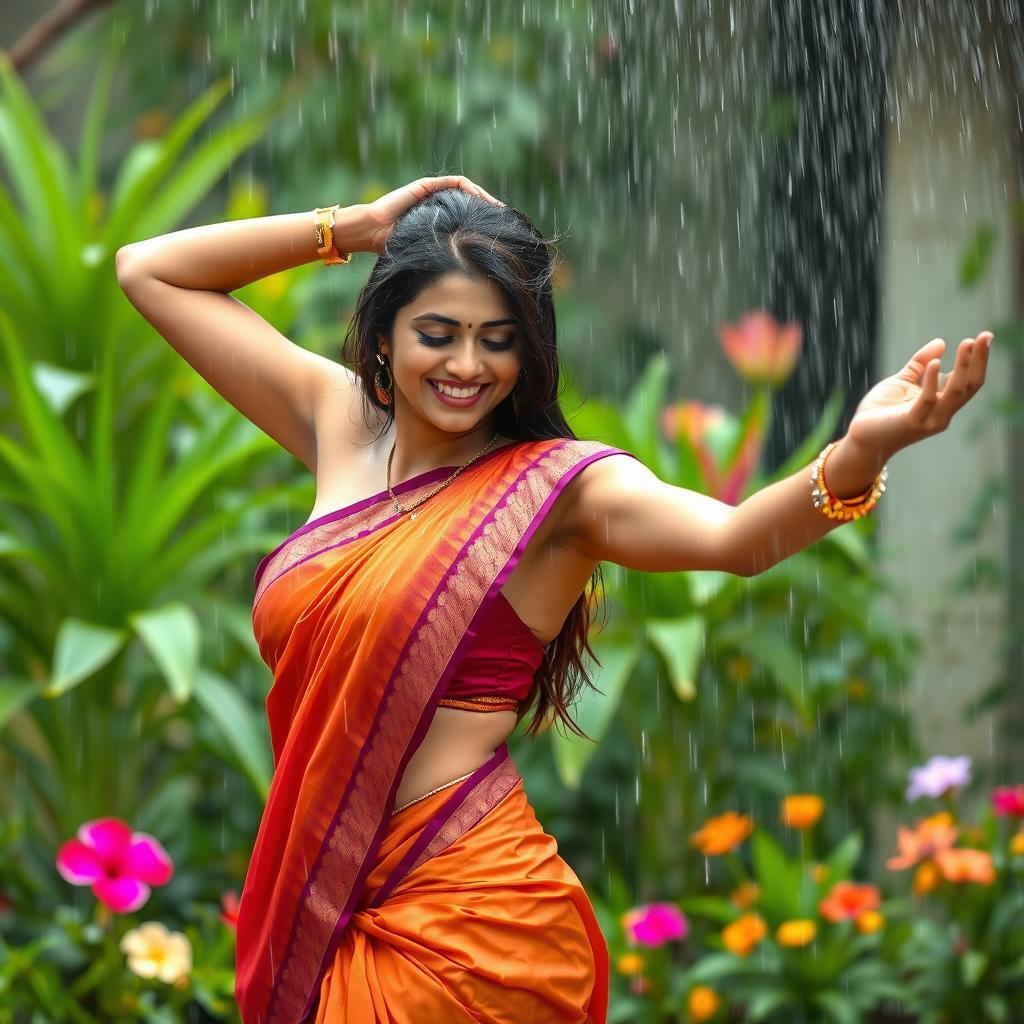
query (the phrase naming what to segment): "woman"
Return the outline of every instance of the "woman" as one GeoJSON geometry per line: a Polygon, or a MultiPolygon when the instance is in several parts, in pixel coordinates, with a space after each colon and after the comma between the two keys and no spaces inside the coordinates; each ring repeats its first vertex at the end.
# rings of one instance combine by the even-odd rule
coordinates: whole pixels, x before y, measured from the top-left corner
{"type": "Polygon", "coordinates": [[[939,431],[984,382],[991,333],[962,341],[952,373],[940,376],[941,339],[923,345],[900,372],[877,385],[862,401],[845,437],[823,450],[813,467],[767,487],[735,508],[660,481],[627,451],[575,438],[558,407],[558,368],[551,284],[555,251],[527,219],[463,177],[423,178],[368,204],[194,228],[129,246],[118,253],[118,277],[133,304],[224,397],[304,462],[317,479],[317,497],[309,521],[260,561],[255,577],[254,632],[275,679],[266,702],[276,769],[243,891],[237,934],[237,994],[244,1022],[606,1021],[608,951],[583,887],[533,814],[504,740],[531,707],[530,733],[563,719],[582,681],[590,606],[585,587],[604,560],[647,571],[718,569],[749,577],[812,543],[839,524],[870,511],[884,488],[884,464],[895,451],[939,431]],[[227,293],[253,280],[312,259],[344,263],[355,250],[379,254],[360,296],[342,356],[352,371],[294,346],[227,293]]]}

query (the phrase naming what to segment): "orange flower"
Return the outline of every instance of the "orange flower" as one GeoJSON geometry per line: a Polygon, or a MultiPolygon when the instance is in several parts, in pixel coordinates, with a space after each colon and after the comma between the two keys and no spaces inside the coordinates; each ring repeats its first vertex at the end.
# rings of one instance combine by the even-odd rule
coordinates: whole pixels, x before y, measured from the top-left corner
{"type": "Polygon", "coordinates": [[[766,382],[773,387],[778,387],[787,380],[792,373],[802,345],[802,329],[796,321],[782,326],[767,312],[759,310],[744,314],[737,325],[723,324],[720,329],[721,344],[724,352],[737,371],[750,382],[766,382]]]}
{"type": "Polygon", "coordinates": [[[820,818],[824,809],[824,802],[821,797],[813,794],[797,794],[788,796],[784,799],[780,816],[781,822],[789,828],[800,829],[806,829],[812,827],[820,818]]]}
{"type": "Polygon", "coordinates": [[[884,917],[878,910],[866,910],[856,918],[855,923],[857,930],[862,933],[866,934],[875,932],[881,929],[884,923],[884,917]]]}
{"type": "Polygon", "coordinates": [[[1012,836],[1010,842],[1010,851],[1013,856],[1024,856],[1024,830],[1012,836]]]}
{"type": "Polygon", "coordinates": [[[814,921],[809,919],[798,919],[785,922],[779,926],[776,932],[776,939],[781,945],[789,947],[802,947],[812,942],[816,934],[816,925],[814,921]]]}
{"type": "Polygon", "coordinates": [[[990,852],[972,849],[947,849],[938,851],[935,856],[935,861],[944,878],[953,883],[966,883],[973,882],[984,885],[991,885],[996,877],[990,852]]]}
{"type": "Polygon", "coordinates": [[[916,895],[923,896],[937,889],[941,885],[942,877],[934,861],[929,860],[921,863],[915,871],[913,882],[913,890],[916,895]]]}
{"type": "Polygon", "coordinates": [[[693,1021],[700,1022],[708,1020],[717,1013],[721,1005],[721,1000],[716,991],[707,986],[697,985],[691,990],[688,1000],[688,1012],[693,1021]]]}
{"type": "Polygon", "coordinates": [[[715,856],[727,853],[734,849],[748,837],[752,830],[752,822],[749,816],[739,814],[734,811],[729,811],[721,815],[707,820],[702,828],[691,835],[690,845],[696,847],[706,856],[715,856]]]}
{"type": "Polygon", "coordinates": [[[815,862],[812,867],[812,877],[815,882],[820,884],[825,880],[828,874],[828,868],[821,863],[815,862]]]}
{"type": "Polygon", "coordinates": [[[763,939],[768,932],[764,920],[758,915],[754,913],[748,913],[727,925],[723,930],[722,937],[725,947],[734,954],[743,957],[747,956],[763,939]]]}
{"type": "Polygon", "coordinates": [[[760,893],[760,888],[756,883],[749,881],[744,881],[730,894],[729,898],[732,903],[740,909],[747,909],[756,903],[760,893]]]}
{"type": "Polygon", "coordinates": [[[620,973],[625,974],[637,974],[643,971],[645,966],[645,961],[643,956],[635,952],[626,952],[619,957],[617,963],[617,968],[620,973]]]}
{"type": "Polygon", "coordinates": [[[897,842],[899,854],[888,859],[887,867],[893,870],[906,869],[934,856],[939,851],[951,848],[956,840],[958,832],[953,823],[952,815],[947,812],[942,812],[922,820],[913,830],[900,826],[897,842]]]}
{"type": "Polygon", "coordinates": [[[876,909],[880,903],[880,892],[873,884],[859,884],[843,880],[834,885],[826,898],[820,902],[819,909],[823,917],[830,922],[857,919],[863,912],[876,909]]]}

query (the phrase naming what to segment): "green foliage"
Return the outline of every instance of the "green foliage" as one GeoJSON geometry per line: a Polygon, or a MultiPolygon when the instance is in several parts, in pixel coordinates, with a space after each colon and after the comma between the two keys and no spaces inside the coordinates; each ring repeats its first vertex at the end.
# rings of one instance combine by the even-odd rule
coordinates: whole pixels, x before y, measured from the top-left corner
{"type": "MultiPolygon", "coordinates": [[[[175,859],[210,865],[201,877],[182,871],[145,913],[178,919],[192,895],[215,900],[226,886],[239,886],[255,815],[267,795],[272,765],[262,711],[265,671],[253,644],[241,560],[262,554],[280,539],[263,527],[267,509],[306,503],[308,486],[274,483],[282,455],[274,443],[206,389],[131,308],[117,285],[112,256],[124,242],[173,230],[268,126],[277,103],[211,130],[209,121],[229,89],[225,80],[206,91],[160,137],[137,141],[116,173],[108,196],[99,189],[98,158],[115,61],[112,49],[103,57],[91,96],[76,161],[63,152],[8,63],[0,54],[0,158],[13,188],[0,190],[0,413],[0,749],[9,785],[0,795],[6,829],[0,836],[0,897],[20,909],[0,953],[0,1022],[28,1008],[57,1021],[180,1020],[189,1002],[224,1020],[233,1016],[233,938],[217,919],[186,927],[197,960],[184,991],[133,977],[111,937],[127,920],[97,930],[64,913],[70,893],[53,868],[57,848],[86,820],[111,814],[155,833],[175,859]],[[200,629],[200,621],[222,623],[223,631],[200,629]]],[[[279,322],[294,311],[295,300],[262,281],[247,291],[254,307],[279,322]]]]}

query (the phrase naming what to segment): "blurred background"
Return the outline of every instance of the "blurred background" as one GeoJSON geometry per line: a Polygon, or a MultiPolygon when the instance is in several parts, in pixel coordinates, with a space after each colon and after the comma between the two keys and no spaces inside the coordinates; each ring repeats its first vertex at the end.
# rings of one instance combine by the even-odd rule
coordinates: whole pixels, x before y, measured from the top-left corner
{"type": "MultiPolygon", "coordinates": [[[[591,692],[575,711],[592,742],[549,732],[510,744],[539,818],[589,890],[612,952],[612,1021],[1024,1021],[1024,520],[1022,194],[1023,9],[1019,1],[823,0],[345,2],[41,0],[0,6],[0,913],[0,1021],[233,1021],[233,914],[272,771],[263,704],[271,680],[251,637],[252,574],[259,559],[307,519],[315,494],[306,470],[221,400],[126,302],[113,271],[120,245],[195,224],[368,201],[423,174],[463,173],[526,213],[560,245],[557,306],[567,414],[577,434],[632,450],[663,479],[733,502],[806,464],[844,429],[861,396],[928,340],[996,332],[986,387],[944,433],[897,455],[878,509],[756,578],[705,572],[640,575],[605,566],[591,692]],[[174,863],[174,877],[130,912],[72,881],[67,844],[84,823],[107,817],[155,838],[174,863]]],[[[235,293],[294,341],[335,359],[371,256],[338,268],[308,264],[235,293]]]]}

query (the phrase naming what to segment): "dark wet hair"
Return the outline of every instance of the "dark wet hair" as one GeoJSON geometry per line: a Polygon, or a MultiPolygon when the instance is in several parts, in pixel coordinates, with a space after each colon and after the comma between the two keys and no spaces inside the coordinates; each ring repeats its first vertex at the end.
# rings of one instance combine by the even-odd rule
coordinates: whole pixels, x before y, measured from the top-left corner
{"type": "MultiPolygon", "coordinates": [[[[511,315],[518,321],[522,370],[516,389],[519,414],[515,416],[510,395],[495,409],[496,427],[503,436],[521,440],[576,437],[567,422],[558,401],[559,367],[556,340],[556,322],[551,280],[559,257],[554,242],[545,238],[526,215],[510,206],[501,207],[456,188],[436,191],[411,207],[397,220],[360,294],[342,346],[342,359],[361,380],[365,422],[370,425],[380,419],[379,410],[388,414],[380,433],[385,433],[393,420],[393,408],[377,401],[373,378],[379,367],[377,333],[390,337],[398,310],[410,303],[426,287],[445,274],[456,273],[493,282],[503,294],[511,315]]],[[[565,709],[576,701],[583,685],[593,685],[583,665],[584,650],[600,665],[586,637],[602,573],[599,565],[559,631],[546,649],[528,700],[520,706],[520,720],[537,699],[536,711],[526,731],[536,735],[552,710],[576,735],[585,736],[565,709]]]]}

